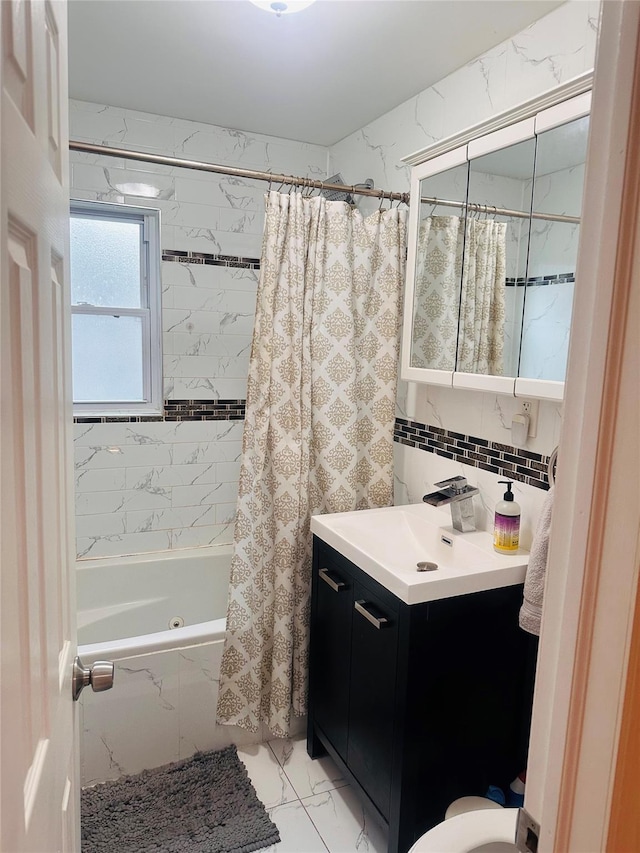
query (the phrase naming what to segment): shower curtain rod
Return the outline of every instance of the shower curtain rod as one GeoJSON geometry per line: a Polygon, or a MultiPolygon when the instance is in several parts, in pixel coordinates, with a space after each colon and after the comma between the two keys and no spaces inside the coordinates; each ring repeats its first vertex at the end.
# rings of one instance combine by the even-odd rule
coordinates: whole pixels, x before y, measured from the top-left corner
{"type": "MultiPolygon", "coordinates": [[[[70,151],[108,156],[173,167],[177,167],[287,185],[354,194],[409,204],[410,194],[367,188],[355,185],[334,184],[308,178],[299,177],[196,161],[101,145],[70,140],[69,145],[70,151]]],[[[559,214],[529,213],[486,205],[441,199],[435,198],[421,198],[422,203],[438,206],[446,206],[468,211],[518,218],[529,218],[580,224],[580,218],[559,214]]]]}
{"type": "Polygon", "coordinates": [[[436,206],[446,206],[469,211],[487,214],[493,216],[504,216],[512,218],[532,219],[580,224],[580,217],[576,217],[562,214],[555,214],[539,212],[528,212],[475,203],[464,202],[433,198],[425,197],[421,197],[421,203],[436,206]]]}
{"type": "Polygon", "coordinates": [[[269,182],[275,184],[281,184],[361,195],[409,204],[409,194],[372,189],[356,186],[329,183],[318,180],[268,172],[227,166],[160,155],[70,140],[69,150],[78,152],[102,155],[133,160],[167,166],[183,168],[269,182]]]}

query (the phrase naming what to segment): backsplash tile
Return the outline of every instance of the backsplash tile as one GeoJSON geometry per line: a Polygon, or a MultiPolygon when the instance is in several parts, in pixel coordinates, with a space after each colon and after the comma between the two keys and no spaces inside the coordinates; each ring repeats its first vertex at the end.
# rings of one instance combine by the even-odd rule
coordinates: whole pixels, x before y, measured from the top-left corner
{"type": "Polygon", "coordinates": [[[512,480],[516,480],[540,489],[548,490],[547,470],[549,457],[541,454],[481,438],[447,430],[439,427],[401,418],[396,418],[394,433],[394,440],[401,444],[423,450],[451,460],[475,467],[512,480]]]}

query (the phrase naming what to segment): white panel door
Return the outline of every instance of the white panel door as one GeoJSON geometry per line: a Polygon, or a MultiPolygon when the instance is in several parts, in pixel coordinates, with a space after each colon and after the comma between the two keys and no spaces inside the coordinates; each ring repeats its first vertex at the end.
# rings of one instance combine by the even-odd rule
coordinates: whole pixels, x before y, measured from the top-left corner
{"type": "Polygon", "coordinates": [[[79,851],[78,816],[77,732],[70,684],[76,645],[72,590],[74,564],[70,437],[71,421],[69,348],[67,119],[66,6],[57,0],[1,0],[1,37],[0,273],[0,384],[1,406],[0,455],[1,594],[0,599],[1,664],[0,721],[1,777],[0,800],[0,849],[5,853],[79,851]]]}

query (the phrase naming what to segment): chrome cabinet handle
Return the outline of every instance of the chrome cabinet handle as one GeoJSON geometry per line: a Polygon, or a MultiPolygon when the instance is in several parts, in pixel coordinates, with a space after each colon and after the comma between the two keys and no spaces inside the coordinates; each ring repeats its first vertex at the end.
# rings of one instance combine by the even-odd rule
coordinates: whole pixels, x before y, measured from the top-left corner
{"type": "Polygon", "coordinates": [[[357,612],[368,620],[375,628],[380,629],[389,623],[387,617],[375,617],[370,611],[366,609],[364,600],[354,601],[354,607],[357,612]]]}
{"type": "Polygon", "coordinates": [[[323,568],[319,570],[319,577],[330,586],[330,588],[336,592],[344,591],[347,587],[346,583],[340,581],[336,581],[331,578],[328,573],[329,570],[327,568],[323,568]]]}
{"type": "Polygon", "coordinates": [[[77,701],[81,692],[84,687],[91,685],[94,692],[102,692],[112,688],[114,679],[114,664],[110,661],[96,661],[91,667],[85,667],[80,658],[76,656],[73,663],[72,684],[72,696],[74,701],[77,701]]]}

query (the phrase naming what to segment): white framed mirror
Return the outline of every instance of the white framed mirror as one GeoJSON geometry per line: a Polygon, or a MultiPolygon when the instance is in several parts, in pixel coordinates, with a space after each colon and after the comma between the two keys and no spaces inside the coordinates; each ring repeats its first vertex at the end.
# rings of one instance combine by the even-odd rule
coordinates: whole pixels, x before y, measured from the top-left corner
{"type": "Polygon", "coordinates": [[[543,96],[404,160],[413,163],[401,375],[406,380],[544,399],[562,400],[571,320],[588,129],[590,75],[583,75],[543,96]]]}

